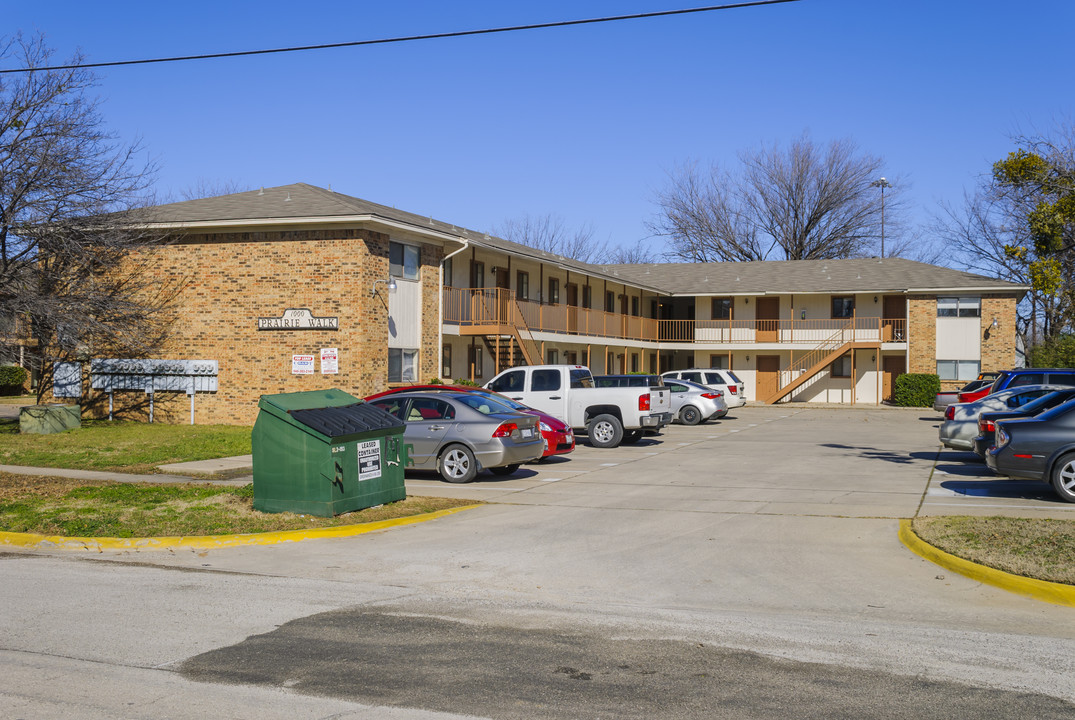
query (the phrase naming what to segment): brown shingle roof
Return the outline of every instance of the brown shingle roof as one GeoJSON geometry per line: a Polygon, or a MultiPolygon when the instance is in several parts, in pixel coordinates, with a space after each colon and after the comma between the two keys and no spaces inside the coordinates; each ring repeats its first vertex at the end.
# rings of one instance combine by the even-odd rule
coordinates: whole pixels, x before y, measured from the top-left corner
{"type": "Polygon", "coordinates": [[[977,291],[1023,293],[1027,287],[971,273],[898,258],[867,258],[832,260],[593,265],[436,220],[303,183],[155,206],[147,211],[151,222],[193,225],[253,221],[371,216],[449,235],[481,247],[554,264],[572,271],[665,294],[684,295],[871,292],[934,291],[977,291]]]}

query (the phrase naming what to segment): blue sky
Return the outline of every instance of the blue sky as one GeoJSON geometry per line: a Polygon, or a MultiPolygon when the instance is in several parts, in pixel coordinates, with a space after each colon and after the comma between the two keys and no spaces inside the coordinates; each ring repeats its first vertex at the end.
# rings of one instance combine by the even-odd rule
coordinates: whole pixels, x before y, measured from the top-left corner
{"type": "MultiPolygon", "coordinates": [[[[1072,118],[1073,78],[1068,37],[1075,21],[1073,0],[803,0],[795,3],[599,25],[292,54],[102,69],[99,90],[106,124],[124,140],[140,139],[159,162],[158,191],[177,196],[200,181],[254,187],[306,182],[482,231],[524,214],[559,214],[569,226],[592,225],[598,238],[627,246],[646,236],[645,221],[655,214],[654,196],[675,167],[690,160],[734,164],[739,151],[792,140],[807,131],[816,142],[850,137],[866,152],[885,158],[885,175],[906,187],[913,221],[926,222],[942,202],[959,204],[976,179],[1012,148],[1012,133],[1046,131],[1072,118]]],[[[42,30],[61,58],[80,48],[90,62],[337,42],[653,11],[714,4],[687,0],[554,0],[235,3],[189,0],[183,3],[73,2],[20,3],[5,9],[5,32],[42,30]]]]}

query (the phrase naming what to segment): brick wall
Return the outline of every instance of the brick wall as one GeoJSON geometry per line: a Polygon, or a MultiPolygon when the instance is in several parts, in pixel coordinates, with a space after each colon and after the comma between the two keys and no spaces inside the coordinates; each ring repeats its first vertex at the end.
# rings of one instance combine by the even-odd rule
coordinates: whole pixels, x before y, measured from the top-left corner
{"type": "Polygon", "coordinates": [[[908,373],[936,373],[936,325],[937,305],[935,296],[913,295],[907,297],[908,311],[908,373]]]}
{"type": "Polygon", "coordinates": [[[981,326],[982,330],[981,359],[981,370],[986,371],[995,371],[1013,368],[1016,357],[1016,299],[1010,296],[984,295],[981,301],[981,326]],[[994,317],[997,321],[997,327],[991,327],[994,317]]]}
{"type": "MultiPolygon", "coordinates": [[[[336,387],[360,397],[387,388],[388,313],[383,303],[369,294],[375,280],[388,278],[388,235],[361,229],[324,230],[249,232],[186,236],[174,244],[157,250],[153,271],[162,278],[189,277],[189,281],[180,297],[180,317],[169,345],[157,356],[180,359],[215,359],[219,361],[218,393],[199,393],[195,398],[196,423],[253,424],[260,395],[336,387]],[[315,317],[334,316],[339,318],[339,330],[257,330],[258,317],[280,317],[287,308],[309,308],[315,317]],[[320,374],[320,348],[338,348],[339,375],[320,374]],[[291,375],[292,354],[316,355],[314,375],[291,375]]],[[[423,331],[419,365],[423,379],[435,375],[438,363],[437,265],[442,250],[423,246],[421,276],[423,287],[423,331]]],[[[190,399],[182,393],[157,393],[154,411],[155,420],[189,422],[190,399]]],[[[145,419],[148,410],[144,395],[134,392],[116,392],[116,411],[122,417],[145,419]]],[[[108,396],[93,392],[84,404],[88,417],[107,415],[108,396]]]]}

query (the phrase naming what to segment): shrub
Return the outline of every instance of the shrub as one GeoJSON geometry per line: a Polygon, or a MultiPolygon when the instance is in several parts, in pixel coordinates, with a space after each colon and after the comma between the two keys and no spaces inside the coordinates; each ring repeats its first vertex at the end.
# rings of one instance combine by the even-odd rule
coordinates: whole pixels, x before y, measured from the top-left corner
{"type": "Polygon", "coordinates": [[[894,401],[896,405],[907,407],[931,407],[934,403],[936,394],[940,392],[940,380],[937,374],[923,374],[908,373],[897,376],[895,385],[894,401]]]}
{"type": "Polygon", "coordinates": [[[427,384],[432,385],[439,385],[444,384],[440,377],[432,377],[427,383],[427,384]]]}
{"type": "Polygon", "coordinates": [[[454,380],[454,384],[458,385],[475,387],[479,387],[480,385],[479,383],[463,378],[458,378],[454,380]]]}
{"type": "Polygon", "coordinates": [[[5,395],[12,395],[21,394],[26,380],[27,374],[25,369],[19,366],[0,366],[0,394],[5,395]]]}

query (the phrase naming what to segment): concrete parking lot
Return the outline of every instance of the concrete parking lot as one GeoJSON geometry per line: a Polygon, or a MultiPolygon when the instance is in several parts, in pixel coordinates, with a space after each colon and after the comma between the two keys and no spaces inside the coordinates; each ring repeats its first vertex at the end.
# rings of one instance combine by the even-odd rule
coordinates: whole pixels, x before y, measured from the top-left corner
{"type": "Polygon", "coordinates": [[[1025,598],[948,573],[908,552],[896,538],[897,519],[921,513],[982,513],[1074,518],[1075,508],[1053,498],[1045,485],[992,480],[963,454],[938,451],[935,413],[881,408],[747,407],[720,423],[670,428],[658,438],[611,451],[582,446],[567,458],[525,467],[511,479],[486,475],[462,487],[416,472],[407,479],[410,494],[443,494],[487,500],[489,504],[436,521],[348,539],[196,552],[5,555],[0,618],[0,711],[46,708],[51,716],[193,717],[210,697],[227,717],[258,717],[269,706],[281,717],[582,717],[951,717],[1070,716],[1074,715],[1075,629],[1071,609],[1025,598]]]}

